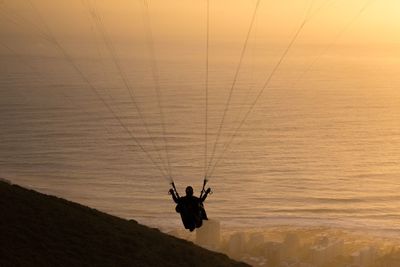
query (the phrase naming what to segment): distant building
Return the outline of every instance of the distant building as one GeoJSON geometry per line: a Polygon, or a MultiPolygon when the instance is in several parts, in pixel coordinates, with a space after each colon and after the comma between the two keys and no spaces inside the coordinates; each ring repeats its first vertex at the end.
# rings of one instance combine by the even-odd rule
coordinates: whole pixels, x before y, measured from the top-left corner
{"type": "Polygon", "coordinates": [[[220,245],[220,222],[216,220],[212,220],[210,219],[203,221],[202,227],[198,228],[196,231],[196,244],[211,250],[218,250],[220,245]]]}
{"type": "Polygon", "coordinates": [[[298,258],[300,246],[300,240],[298,236],[296,234],[292,233],[288,233],[285,238],[282,245],[282,257],[287,260],[296,261],[298,258]]]}
{"type": "Polygon", "coordinates": [[[229,240],[227,249],[228,251],[228,255],[233,258],[238,259],[243,252],[245,251],[246,237],[245,233],[241,232],[238,232],[231,235],[229,240]]]}
{"type": "Polygon", "coordinates": [[[400,265],[400,248],[393,248],[391,252],[379,259],[380,264],[379,264],[376,266],[383,267],[399,267],[400,265]]]}
{"type": "Polygon", "coordinates": [[[310,248],[311,259],[312,263],[318,266],[333,261],[334,258],[339,256],[343,254],[344,242],[343,240],[337,240],[339,239],[330,240],[328,237],[324,236],[323,237],[316,241],[314,245],[310,248]]]}
{"type": "Polygon", "coordinates": [[[377,252],[376,248],[372,247],[364,247],[358,251],[351,254],[353,261],[353,265],[358,266],[367,267],[371,266],[376,259],[377,253],[377,252]]]}
{"type": "Polygon", "coordinates": [[[251,254],[254,254],[255,250],[259,250],[263,245],[265,243],[264,238],[264,234],[261,232],[250,233],[248,240],[246,244],[246,251],[251,254]]]}
{"type": "Polygon", "coordinates": [[[267,260],[267,266],[270,267],[276,267],[280,266],[281,261],[282,257],[282,243],[276,242],[269,242],[265,243],[265,257],[267,260]]]}

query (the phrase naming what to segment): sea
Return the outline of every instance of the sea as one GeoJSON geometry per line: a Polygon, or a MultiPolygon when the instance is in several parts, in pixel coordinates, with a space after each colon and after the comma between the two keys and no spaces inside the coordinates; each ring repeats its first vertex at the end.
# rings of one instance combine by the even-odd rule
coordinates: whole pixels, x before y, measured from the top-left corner
{"type": "Polygon", "coordinates": [[[205,205],[209,217],[220,221],[223,229],[249,229],[283,225],[299,227],[330,227],[369,232],[381,235],[400,236],[400,68],[399,47],[379,48],[362,45],[339,45],[327,46],[295,45],[274,72],[286,45],[251,45],[239,66],[241,44],[210,46],[207,66],[204,45],[157,46],[153,55],[144,46],[116,44],[114,56],[105,46],[95,45],[82,48],[79,44],[64,42],[61,48],[39,45],[28,49],[23,45],[0,49],[0,177],[16,184],[83,204],[105,212],[167,231],[183,227],[169,193],[171,177],[182,196],[187,185],[193,186],[195,194],[199,195],[205,176],[213,193],[208,196],[205,205]]]}

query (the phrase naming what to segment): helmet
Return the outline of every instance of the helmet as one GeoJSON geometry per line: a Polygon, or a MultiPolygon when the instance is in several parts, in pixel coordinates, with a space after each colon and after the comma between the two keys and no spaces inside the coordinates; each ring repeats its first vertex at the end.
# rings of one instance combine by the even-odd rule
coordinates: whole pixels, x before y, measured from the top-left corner
{"type": "Polygon", "coordinates": [[[187,196],[193,196],[193,188],[191,186],[187,186],[185,190],[187,196]]]}

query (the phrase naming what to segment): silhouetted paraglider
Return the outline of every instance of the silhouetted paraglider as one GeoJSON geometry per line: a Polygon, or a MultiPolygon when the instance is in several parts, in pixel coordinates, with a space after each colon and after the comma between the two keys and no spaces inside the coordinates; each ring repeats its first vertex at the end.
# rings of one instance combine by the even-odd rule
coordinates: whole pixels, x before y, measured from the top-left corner
{"type": "Polygon", "coordinates": [[[203,186],[203,188],[199,198],[193,195],[193,189],[191,186],[187,186],[185,191],[187,195],[180,197],[176,189],[174,184],[171,185],[174,187],[170,189],[169,192],[171,194],[172,198],[177,205],[176,208],[176,212],[180,213],[182,221],[184,225],[185,229],[189,229],[191,231],[202,226],[203,220],[208,220],[206,212],[204,208],[204,204],[203,204],[211,190],[209,187],[206,191],[203,186]]]}

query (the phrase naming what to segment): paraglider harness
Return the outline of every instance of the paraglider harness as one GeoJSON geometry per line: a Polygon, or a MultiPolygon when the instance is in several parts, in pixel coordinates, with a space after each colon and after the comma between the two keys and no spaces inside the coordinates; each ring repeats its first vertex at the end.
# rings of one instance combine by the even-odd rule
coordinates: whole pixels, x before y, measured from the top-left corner
{"type": "Polygon", "coordinates": [[[208,219],[203,203],[202,199],[207,193],[211,194],[213,192],[209,189],[204,189],[207,183],[207,179],[204,179],[202,188],[198,203],[196,203],[197,207],[188,207],[188,203],[185,203],[179,200],[183,199],[180,197],[175,185],[174,182],[171,182],[172,189],[170,189],[169,194],[175,194],[177,204],[175,209],[177,213],[180,213],[182,221],[186,229],[188,229],[191,231],[202,226],[202,221],[208,219]]]}

